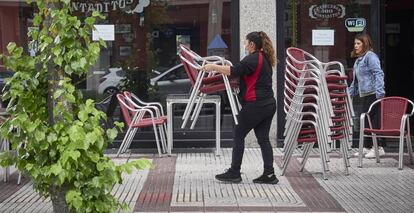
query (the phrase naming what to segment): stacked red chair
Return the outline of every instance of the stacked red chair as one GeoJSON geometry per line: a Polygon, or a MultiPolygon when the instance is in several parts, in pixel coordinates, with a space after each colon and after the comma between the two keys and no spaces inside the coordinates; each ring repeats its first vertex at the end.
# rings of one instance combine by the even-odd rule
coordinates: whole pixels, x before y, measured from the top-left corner
{"type": "Polygon", "coordinates": [[[157,108],[162,105],[154,103],[149,103],[141,102],[142,105],[140,106],[136,96],[128,92],[125,92],[126,95],[122,94],[117,94],[117,96],[123,117],[128,129],[126,133],[118,151],[117,156],[126,151],[129,147],[137,131],[141,128],[152,127],[154,132],[156,144],[159,156],[161,156],[162,152],[166,152],[166,134],[165,125],[167,121],[166,117],[163,115],[162,108],[157,108]]]}
{"type": "Polygon", "coordinates": [[[343,71],[343,66],[338,62],[322,63],[309,53],[297,48],[288,48],[287,53],[285,74],[284,97],[284,110],[287,114],[284,136],[285,136],[284,159],[282,170],[282,175],[284,174],[296,148],[301,145],[303,149],[301,171],[304,168],[312,148],[316,142],[319,147],[319,152],[322,166],[323,178],[326,179],[326,171],[328,171],[329,152],[336,147],[336,141],[340,141],[340,150],[344,163],[345,174],[348,174],[349,161],[348,158],[348,143],[352,137],[352,120],[353,110],[347,90],[346,79],[347,78],[343,71]]]}
{"type": "Polygon", "coordinates": [[[238,79],[228,79],[226,75],[214,72],[207,73],[202,70],[202,66],[208,63],[212,63],[232,66],[231,62],[221,57],[217,56],[202,57],[200,56],[184,45],[180,45],[181,52],[180,55],[180,59],[192,84],[192,89],[190,94],[189,101],[184,112],[182,128],[184,128],[191,117],[192,122],[191,129],[193,129],[201,110],[205,97],[209,94],[213,94],[221,91],[225,91],[229,100],[230,105],[235,124],[239,124],[236,117],[241,107],[236,95],[239,91],[239,86],[238,79]]]}

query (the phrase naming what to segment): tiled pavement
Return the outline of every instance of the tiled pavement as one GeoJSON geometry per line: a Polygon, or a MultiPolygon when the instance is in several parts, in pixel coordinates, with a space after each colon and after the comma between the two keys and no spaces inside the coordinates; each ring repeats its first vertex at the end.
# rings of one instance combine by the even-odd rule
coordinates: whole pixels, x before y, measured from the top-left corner
{"type": "MultiPolygon", "coordinates": [[[[250,148],[245,151],[242,169],[242,184],[225,184],[215,180],[214,175],[223,171],[227,168],[231,160],[231,149],[223,149],[222,156],[216,156],[212,153],[182,153],[169,157],[158,158],[154,155],[145,156],[151,158],[156,167],[152,170],[136,171],[130,175],[125,175],[125,180],[123,184],[114,187],[113,194],[122,201],[128,203],[132,212],[414,212],[414,167],[405,163],[404,170],[397,170],[397,155],[389,154],[381,159],[381,163],[377,164],[374,160],[364,160],[364,168],[356,168],[357,158],[350,158],[351,166],[349,170],[350,176],[344,176],[342,160],[334,152],[329,162],[330,170],[327,174],[328,180],[322,180],[320,161],[316,154],[310,158],[304,172],[298,172],[299,160],[293,160],[285,176],[280,176],[281,154],[280,149],[275,149],[275,168],[280,181],[277,185],[252,184],[252,180],[262,172],[261,154],[259,149],[250,148]]],[[[43,200],[33,191],[29,180],[24,179],[21,185],[17,186],[15,182],[17,175],[15,172],[10,183],[0,183],[0,212],[51,212],[51,205],[49,200],[43,200]]],[[[120,163],[142,157],[135,154],[112,159],[120,163]]]]}

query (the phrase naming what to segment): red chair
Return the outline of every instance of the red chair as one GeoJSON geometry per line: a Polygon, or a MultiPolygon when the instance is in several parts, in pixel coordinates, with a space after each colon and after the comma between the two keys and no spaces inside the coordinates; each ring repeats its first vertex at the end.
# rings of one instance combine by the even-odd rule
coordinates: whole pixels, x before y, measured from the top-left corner
{"type": "MultiPolygon", "coordinates": [[[[128,129],[118,151],[117,156],[122,153],[126,151],[129,147],[136,133],[139,128],[149,127],[153,127],[155,138],[159,156],[161,156],[161,152],[159,136],[157,128],[161,129],[167,120],[161,118],[157,118],[151,110],[146,108],[139,108],[135,107],[134,103],[132,103],[130,99],[121,94],[117,94],[117,98],[119,102],[124,119],[125,122],[128,127],[128,129]]],[[[165,140],[166,136],[161,136],[161,140],[165,140]]],[[[161,135],[165,131],[160,131],[161,135]]],[[[162,144],[165,144],[165,141],[162,141],[162,144]]],[[[164,150],[167,147],[163,147],[164,150]]]]}
{"type": "Polygon", "coordinates": [[[378,147],[377,138],[399,138],[399,160],[398,169],[403,169],[403,159],[404,139],[406,137],[408,153],[410,159],[410,163],[413,164],[413,153],[410,135],[409,117],[413,115],[414,111],[414,105],[412,101],[402,97],[384,97],[386,98],[379,99],[374,102],[366,113],[362,113],[360,119],[360,129],[359,152],[359,160],[358,167],[362,167],[363,146],[364,138],[367,137],[372,137],[376,156],[377,163],[380,163],[378,147]],[[380,123],[380,128],[376,129],[372,127],[372,122],[370,116],[370,114],[375,106],[379,107],[380,123]],[[409,103],[411,106],[411,112],[407,113],[409,103]],[[365,123],[366,117],[368,121],[368,127],[366,127],[365,123]]]}
{"type": "Polygon", "coordinates": [[[231,65],[229,61],[217,56],[201,57],[184,45],[180,45],[181,52],[180,55],[180,59],[192,84],[192,89],[188,103],[184,112],[182,128],[184,128],[190,117],[191,112],[193,112],[191,119],[193,122],[190,128],[192,129],[194,126],[202,107],[204,99],[206,95],[222,91],[226,91],[229,101],[235,123],[238,124],[236,115],[238,114],[238,103],[237,96],[239,84],[237,79],[228,79],[227,76],[217,73],[212,72],[207,74],[201,70],[202,65],[198,64],[199,59],[205,63],[215,63],[231,65]]]}
{"type": "Polygon", "coordinates": [[[161,138],[162,148],[164,153],[167,152],[166,147],[167,147],[166,142],[166,138],[165,138],[167,130],[167,125],[166,127],[167,121],[167,117],[168,116],[164,115],[164,111],[162,105],[158,102],[145,102],[140,99],[134,94],[128,91],[124,91],[123,93],[129,104],[132,108],[143,109],[148,109],[152,111],[153,112],[156,119],[160,119],[164,121],[164,123],[162,126],[158,126],[159,128],[161,138]]]}

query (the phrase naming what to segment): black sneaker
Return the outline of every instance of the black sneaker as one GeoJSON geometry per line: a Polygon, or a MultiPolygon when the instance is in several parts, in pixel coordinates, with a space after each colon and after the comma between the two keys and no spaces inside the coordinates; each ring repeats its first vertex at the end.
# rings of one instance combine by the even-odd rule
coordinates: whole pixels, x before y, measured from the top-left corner
{"type": "Polygon", "coordinates": [[[238,183],[242,181],[242,179],[240,173],[241,172],[236,172],[231,169],[228,169],[225,173],[219,174],[215,176],[216,179],[220,181],[227,182],[238,183]]]}
{"type": "Polygon", "coordinates": [[[253,180],[253,183],[268,184],[276,184],[280,181],[275,177],[277,176],[273,173],[267,174],[263,173],[261,176],[253,180]]]}

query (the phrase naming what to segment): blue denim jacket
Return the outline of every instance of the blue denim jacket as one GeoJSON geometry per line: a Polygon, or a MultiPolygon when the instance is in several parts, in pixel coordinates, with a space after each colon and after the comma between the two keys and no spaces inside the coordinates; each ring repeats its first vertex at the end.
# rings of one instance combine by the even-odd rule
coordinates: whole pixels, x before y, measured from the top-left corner
{"type": "Polygon", "coordinates": [[[354,79],[349,88],[349,92],[351,96],[355,96],[359,94],[361,97],[372,94],[375,94],[377,99],[381,98],[385,96],[384,83],[384,73],[381,68],[380,61],[377,55],[373,51],[368,51],[365,55],[360,57],[356,59],[353,69],[353,79],[354,79]]]}

